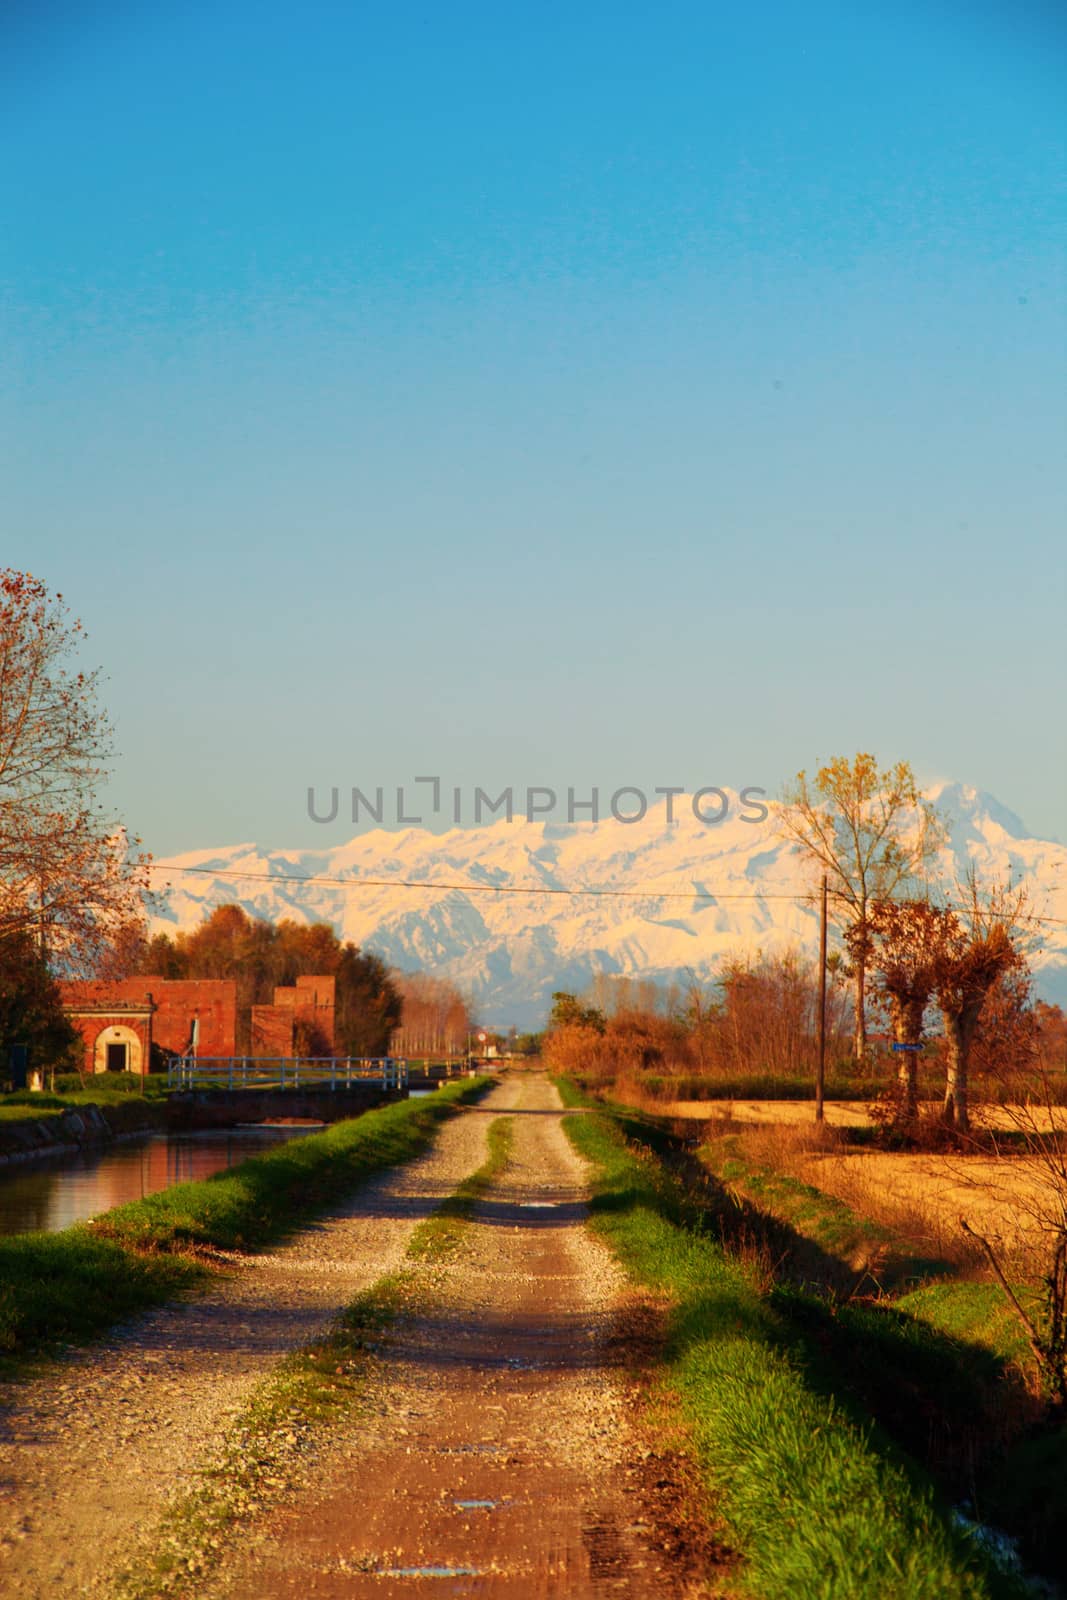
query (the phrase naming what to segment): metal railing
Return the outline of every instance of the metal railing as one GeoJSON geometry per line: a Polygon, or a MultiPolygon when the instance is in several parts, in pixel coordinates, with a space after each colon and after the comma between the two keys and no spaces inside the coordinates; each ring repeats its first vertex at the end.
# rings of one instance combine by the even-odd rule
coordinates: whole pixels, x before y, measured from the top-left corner
{"type": "Polygon", "coordinates": [[[168,1065],[168,1088],[178,1090],[209,1088],[225,1089],[262,1088],[290,1089],[321,1088],[334,1091],[368,1083],[394,1090],[407,1088],[408,1062],[400,1058],[288,1058],[232,1057],[200,1058],[174,1058],[168,1065]]]}

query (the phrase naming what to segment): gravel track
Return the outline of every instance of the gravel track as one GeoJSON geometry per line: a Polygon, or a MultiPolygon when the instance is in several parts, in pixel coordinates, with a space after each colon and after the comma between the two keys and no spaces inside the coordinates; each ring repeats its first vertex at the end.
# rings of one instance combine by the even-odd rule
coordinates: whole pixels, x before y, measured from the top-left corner
{"type": "Polygon", "coordinates": [[[256,1519],[233,1544],[214,1580],[199,1589],[199,1600],[347,1600],[444,1594],[522,1600],[664,1597],[705,1592],[712,1564],[681,1549],[678,1523],[667,1524],[661,1495],[678,1490],[662,1441],[644,1437],[632,1371],[636,1300],[613,1256],[586,1230],[586,1170],[562,1131],[559,1096],[543,1075],[525,1078],[513,1119],[513,1154],[506,1171],[479,1205],[456,1258],[445,1268],[427,1268],[427,1294],[392,1330],[364,1405],[342,1425],[316,1468],[313,1483],[256,1519]]]}
{"type": "Polygon", "coordinates": [[[521,1088],[507,1081],[441,1127],[430,1152],[361,1186],[352,1198],[269,1254],[230,1257],[226,1272],[199,1298],[155,1310],[90,1350],[73,1354],[31,1382],[0,1386],[0,1591],[9,1600],[40,1600],[50,1595],[106,1596],[108,1576],[157,1523],[165,1504],[198,1460],[218,1450],[228,1424],[280,1358],[317,1337],[347,1303],[382,1274],[400,1266],[412,1228],[485,1159],[487,1121],[514,1106],[521,1088]]]}

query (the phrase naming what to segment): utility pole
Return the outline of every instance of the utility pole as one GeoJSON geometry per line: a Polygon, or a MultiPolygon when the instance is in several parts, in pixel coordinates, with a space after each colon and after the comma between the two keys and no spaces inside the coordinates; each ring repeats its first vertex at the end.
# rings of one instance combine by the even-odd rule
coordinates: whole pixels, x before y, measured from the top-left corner
{"type": "Polygon", "coordinates": [[[827,876],[823,874],[821,888],[819,964],[818,1040],[815,1120],[821,1123],[824,1119],[824,1086],[825,1064],[826,1020],[827,924],[827,876]]]}

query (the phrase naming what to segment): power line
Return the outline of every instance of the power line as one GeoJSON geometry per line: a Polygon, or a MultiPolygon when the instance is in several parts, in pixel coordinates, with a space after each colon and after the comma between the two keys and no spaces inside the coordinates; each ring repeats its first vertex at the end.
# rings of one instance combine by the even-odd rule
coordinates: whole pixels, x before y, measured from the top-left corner
{"type": "MultiPolygon", "coordinates": [[[[314,874],[306,875],[151,863],[152,870],[259,882],[319,885],[347,891],[371,887],[429,892],[458,892],[466,894],[537,895],[574,898],[580,897],[675,900],[716,902],[722,900],[790,901],[815,905],[818,890],[803,893],[780,891],[732,891],[636,889],[618,889],[602,887],[496,884],[455,881],[430,881],[387,878],[337,878],[314,874]]],[[[1016,920],[1066,925],[1067,919],[1026,914],[1016,920]]],[[[830,889],[829,894],[835,899],[848,901],[843,892],[830,889]]],[[[968,910],[966,906],[949,906],[945,909],[968,910]]]]}

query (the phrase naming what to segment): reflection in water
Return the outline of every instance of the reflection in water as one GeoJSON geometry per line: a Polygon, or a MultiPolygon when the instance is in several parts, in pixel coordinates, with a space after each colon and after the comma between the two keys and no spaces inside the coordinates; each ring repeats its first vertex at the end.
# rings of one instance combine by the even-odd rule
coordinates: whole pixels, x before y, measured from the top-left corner
{"type": "Polygon", "coordinates": [[[37,1230],[56,1231],[120,1205],[181,1183],[205,1178],[289,1139],[308,1135],[313,1127],[255,1127],[187,1134],[158,1134],[97,1149],[12,1166],[0,1175],[0,1235],[37,1230]]]}

